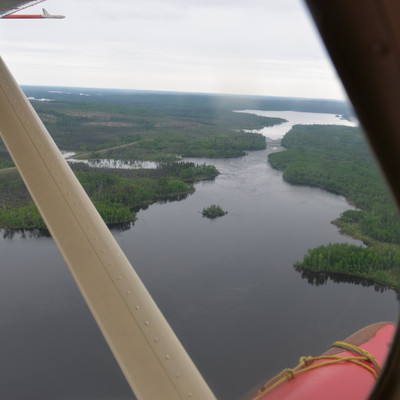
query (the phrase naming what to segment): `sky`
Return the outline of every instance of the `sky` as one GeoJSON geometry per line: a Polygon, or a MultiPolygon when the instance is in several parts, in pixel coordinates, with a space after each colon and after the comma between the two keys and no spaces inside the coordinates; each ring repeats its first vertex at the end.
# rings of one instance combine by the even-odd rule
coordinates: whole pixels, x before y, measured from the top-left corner
{"type": "Polygon", "coordinates": [[[27,85],[65,86],[195,92],[222,93],[315,98],[346,99],[344,92],[306,8],[301,0],[49,0],[20,13],[40,13],[43,6],[51,13],[66,15],[64,20],[0,20],[0,54],[20,84],[27,85]]]}

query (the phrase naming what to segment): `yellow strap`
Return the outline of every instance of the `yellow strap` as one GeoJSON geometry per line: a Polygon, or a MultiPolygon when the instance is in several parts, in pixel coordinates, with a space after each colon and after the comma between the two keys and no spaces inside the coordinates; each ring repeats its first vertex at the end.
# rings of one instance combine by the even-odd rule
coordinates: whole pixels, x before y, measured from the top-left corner
{"type": "Polygon", "coordinates": [[[331,347],[339,347],[354,353],[358,354],[367,358],[369,362],[373,365],[377,373],[378,376],[380,374],[381,368],[379,364],[373,355],[365,350],[354,345],[341,341],[335,341],[331,347]]]}
{"type": "Polygon", "coordinates": [[[263,385],[258,394],[253,400],[259,400],[282,384],[294,378],[298,375],[321,367],[350,362],[364,368],[373,374],[376,379],[381,371],[381,368],[373,355],[365,350],[351,344],[339,341],[333,343],[332,347],[339,347],[358,355],[358,356],[343,357],[339,356],[321,356],[315,357],[309,356],[300,358],[299,363],[294,369],[285,369],[273,378],[263,385]],[[310,365],[314,362],[319,360],[325,360],[327,361],[314,365],[310,365]]]}

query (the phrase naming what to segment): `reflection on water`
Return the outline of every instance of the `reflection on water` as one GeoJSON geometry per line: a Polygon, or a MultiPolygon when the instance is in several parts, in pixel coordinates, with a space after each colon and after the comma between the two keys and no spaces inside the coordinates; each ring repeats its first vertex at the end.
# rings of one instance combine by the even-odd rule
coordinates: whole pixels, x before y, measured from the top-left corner
{"type": "Polygon", "coordinates": [[[50,232],[46,229],[24,229],[20,230],[10,229],[5,229],[1,230],[3,239],[13,239],[16,237],[24,239],[29,238],[39,238],[46,237],[50,238],[51,237],[50,232]]]}
{"type": "Polygon", "coordinates": [[[294,268],[301,273],[301,277],[311,284],[311,285],[318,286],[326,285],[329,280],[336,283],[349,283],[366,287],[373,287],[376,292],[382,293],[388,290],[394,290],[391,287],[377,283],[371,280],[364,278],[356,277],[348,275],[338,273],[324,272],[317,272],[304,270],[299,268],[294,268]]]}

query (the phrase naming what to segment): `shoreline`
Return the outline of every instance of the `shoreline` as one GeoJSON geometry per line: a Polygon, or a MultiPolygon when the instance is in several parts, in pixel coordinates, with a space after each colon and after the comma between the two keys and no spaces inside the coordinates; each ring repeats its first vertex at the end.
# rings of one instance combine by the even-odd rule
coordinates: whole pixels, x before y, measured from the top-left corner
{"type": "Polygon", "coordinates": [[[296,271],[301,273],[303,279],[308,279],[310,283],[315,284],[310,282],[309,278],[314,279],[318,282],[318,278],[322,278],[325,280],[322,282],[316,283],[316,285],[323,284],[329,279],[336,283],[341,282],[345,282],[357,284],[361,284],[363,286],[375,286],[380,288],[380,291],[391,290],[395,291],[400,300],[400,287],[393,284],[393,282],[388,282],[383,280],[375,279],[367,275],[358,275],[356,274],[339,272],[334,270],[311,270],[306,267],[295,264],[293,266],[296,271]],[[369,283],[365,285],[363,283],[369,283]]]}

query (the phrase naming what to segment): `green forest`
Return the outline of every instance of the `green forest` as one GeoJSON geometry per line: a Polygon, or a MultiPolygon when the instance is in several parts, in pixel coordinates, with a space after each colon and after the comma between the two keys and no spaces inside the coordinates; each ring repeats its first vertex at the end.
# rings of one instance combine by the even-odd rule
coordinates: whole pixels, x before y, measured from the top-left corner
{"type": "MultiPolygon", "coordinates": [[[[194,191],[194,182],[206,179],[214,179],[219,173],[214,166],[183,161],[182,157],[236,157],[245,155],[246,151],[266,149],[266,141],[263,135],[246,131],[281,123],[284,119],[260,117],[250,114],[233,112],[232,105],[240,106],[240,98],[223,98],[195,95],[98,90],[88,89],[89,94],[82,95],[81,90],[74,89],[50,90],[46,88],[25,87],[33,106],[61,151],[75,152],[74,159],[114,159],[133,162],[142,161],[156,161],[157,167],[153,169],[108,169],[91,168],[83,163],[70,164],[77,177],[107,224],[128,224],[135,220],[135,211],[157,201],[164,201],[183,198],[194,191]],[[42,101],[51,96],[51,101],[42,101]]],[[[2,141],[0,147],[0,229],[47,229],[31,199],[2,141]]]]}
{"type": "Polygon", "coordinates": [[[337,126],[295,126],[281,141],[286,150],[282,152],[270,154],[269,161],[273,167],[283,171],[283,178],[293,184],[308,185],[318,187],[344,196],[352,204],[356,206],[358,210],[347,210],[334,222],[342,232],[363,241],[367,247],[344,244],[333,244],[309,250],[302,261],[295,264],[297,268],[316,272],[341,273],[370,279],[399,289],[400,267],[400,223],[395,206],[360,130],[356,128],[337,126]]]}
{"type": "Polygon", "coordinates": [[[203,209],[202,212],[203,217],[205,217],[211,219],[215,219],[223,216],[227,214],[227,211],[224,211],[221,206],[213,204],[208,207],[203,209]]]}
{"type": "MultiPolygon", "coordinates": [[[[92,168],[83,163],[70,164],[77,177],[107,224],[129,224],[136,219],[135,211],[157,201],[166,201],[183,198],[194,191],[194,182],[205,179],[214,179],[219,173],[214,166],[184,161],[184,157],[225,158],[243,156],[247,151],[266,149],[266,138],[262,135],[251,131],[264,127],[282,123],[284,119],[262,117],[233,110],[287,110],[336,113],[346,118],[352,113],[344,102],[251,96],[238,96],[160,92],[125,91],[98,89],[34,87],[27,86],[23,89],[61,151],[76,153],[73,158],[85,160],[115,159],[132,162],[153,161],[157,163],[157,169],[106,169],[92,168]]],[[[46,229],[44,224],[13,164],[4,144],[0,141],[0,228],[11,230],[26,229],[46,229]]]]}
{"type": "Polygon", "coordinates": [[[283,122],[283,119],[261,117],[254,115],[234,112],[221,105],[215,109],[206,103],[200,105],[197,97],[185,97],[179,102],[169,102],[170,96],[152,96],[154,104],[148,103],[143,104],[137,101],[137,96],[113,96],[109,99],[110,103],[98,103],[96,97],[91,103],[86,98],[85,103],[65,101],[31,102],[61,150],[83,153],[86,158],[88,151],[95,159],[100,153],[103,158],[112,158],[126,160],[163,160],[167,157],[172,158],[180,156],[189,157],[234,157],[245,155],[246,151],[266,148],[265,138],[260,134],[243,131],[257,129],[283,122]]]}
{"type": "MultiPolygon", "coordinates": [[[[234,112],[235,108],[250,107],[256,104],[254,98],[243,96],[217,96],[162,93],[85,89],[89,94],[82,95],[80,89],[24,87],[26,94],[30,96],[33,106],[58,146],[62,151],[75,152],[77,158],[90,159],[103,158],[137,161],[149,160],[154,161],[177,160],[181,157],[199,157],[218,158],[243,156],[248,151],[266,149],[266,141],[263,135],[247,131],[285,122],[280,118],[268,118],[245,113],[234,112]],[[45,99],[51,97],[48,101],[39,101],[34,98],[45,99]]],[[[0,169],[13,166],[11,159],[3,143],[0,143],[0,169]]],[[[329,103],[330,107],[336,108],[344,113],[346,108],[329,103]]]]}
{"type": "MultiPolygon", "coordinates": [[[[200,165],[189,162],[169,162],[167,163],[160,163],[156,169],[119,170],[113,169],[93,169],[82,163],[71,165],[78,179],[96,207],[102,217],[107,224],[126,224],[135,220],[135,211],[157,201],[164,201],[170,199],[181,199],[194,191],[193,182],[203,179],[214,179],[220,172],[212,165],[200,165]]],[[[45,225],[17,171],[7,171],[0,174],[0,227],[6,229],[46,229],[45,225]]]]}

